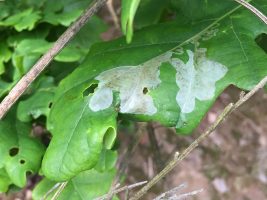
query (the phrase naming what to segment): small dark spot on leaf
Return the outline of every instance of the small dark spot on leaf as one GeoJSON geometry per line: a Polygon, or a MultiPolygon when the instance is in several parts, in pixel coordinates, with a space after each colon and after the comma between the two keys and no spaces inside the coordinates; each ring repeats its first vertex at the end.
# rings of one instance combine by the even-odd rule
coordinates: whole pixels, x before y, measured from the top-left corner
{"type": "Polygon", "coordinates": [[[52,107],[53,103],[51,101],[48,106],[50,109],[52,107]]]}
{"type": "Polygon", "coordinates": [[[265,33],[261,33],[263,34],[258,35],[255,40],[258,46],[264,50],[266,54],[267,52],[267,34],[265,33]]]}
{"type": "Polygon", "coordinates": [[[88,88],[84,90],[83,95],[83,97],[88,96],[90,94],[94,93],[95,90],[98,86],[98,84],[94,83],[95,84],[91,84],[88,88]]]}
{"type": "Polygon", "coordinates": [[[148,90],[146,86],[144,89],[143,87],[143,94],[147,94],[148,92],[148,90]]]}
{"type": "Polygon", "coordinates": [[[20,164],[24,164],[25,162],[26,161],[22,159],[21,161],[20,159],[20,164]]]}
{"type": "Polygon", "coordinates": [[[19,148],[18,147],[14,147],[9,150],[9,155],[13,157],[17,155],[19,152],[19,148]]]}

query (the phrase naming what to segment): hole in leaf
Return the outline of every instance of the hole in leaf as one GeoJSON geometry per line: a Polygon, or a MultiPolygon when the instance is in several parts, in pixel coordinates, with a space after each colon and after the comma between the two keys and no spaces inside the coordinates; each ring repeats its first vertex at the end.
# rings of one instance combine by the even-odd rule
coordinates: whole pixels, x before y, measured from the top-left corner
{"type": "Polygon", "coordinates": [[[88,88],[84,90],[83,95],[83,97],[88,96],[90,94],[94,93],[95,90],[98,86],[98,84],[94,83],[92,84],[88,87],[88,88]]]}
{"type": "Polygon", "coordinates": [[[20,160],[20,164],[25,164],[25,160],[21,159],[23,160],[20,160]]]}
{"type": "Polygon", "coordinates": [[[108,149],[110,149],[112,146],[114,142],[116,135],[116,130],[114,128],[110,127],[106,130],[106,132],[103,139],[104,146],[108,149]]]}
{"type": "Polygon", "coordinates": [[[48,106],[50,109],[52,107],[53,103],[51,101],[48,106]]]}
{"type": "Polygon", "coordinates": [[[52,137],[50,133],[45,133],[47,134],[43,134],[41,137],[41,140],[43,144],[44,144],[47,148],[50,142],[52,137]]]}
{"type": "Polygon", "coordinates": [[[19,152],[19,148],[17,147],[13,147],[15,148],[11,148],[9,151],[9,155],[12,157],[16,156],[19,152]]]}
{"type": "Polygon", "coordinates": [[[255,40],[258,46],[264,50],[266,54],[267,52],[267,34],[265,33],[263,33],[258,36],[257,37],[255,40]]]}
{"type": "Polygon", "coordinates": [[[27,171],[26,174],[26,176],[29,176],[33,174],[32,171],[27,171]]]}
{"type": "Polygon", "coordinates": [[[143,89],[143,94],[147,94],[148,93],[148,89],[149,88],[145,87],[143,89]]]}

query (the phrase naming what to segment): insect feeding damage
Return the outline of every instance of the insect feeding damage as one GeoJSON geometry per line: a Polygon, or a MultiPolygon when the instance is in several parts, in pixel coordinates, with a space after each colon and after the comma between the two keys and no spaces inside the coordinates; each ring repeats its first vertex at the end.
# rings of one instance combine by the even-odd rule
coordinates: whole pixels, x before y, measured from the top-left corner
{"type": "Polygon", "coordinates": [[[172,66],[177,70],[176,78],[176,82],[179,88],[176,98],[176,100],[181,109],[181,113],[190,113],[194,110],[195,106],[195,99],[202,100],[207,100],[212,99],[215,93],[216,88],[215,83],[219,80],[224,77],[228,69],[223,65],[217,62],[206,59],[205,54],[206,49],[201,49],[197,50],[195,54],[191,51],[187,49],[187,53],[190,59],[185,63],[181,60],[177,58],[173,58],[171,61],[172,66]]]}
{"type": "Polygon", "coordinates": [[[124,66],[111,69],[103,72],[95,79],[99,81],[99,86],[93,95],[90,101],[89,106],[92,111],[98,111],[103,110],[111,106],[113,101],[113,91],[118,91],[120,98],[120,112],[123,113],[154,115],[157,111],[152,98],[147,91],[155,88],[162,82],[159,78],[160,72],[159,68],[162,63],[168,62],[177,70],[176,79],[176,83],[179,88],[176,98],[177,103],[181,109],[181,113],[191,113],[195,107],[195,100],[208,100],[214,97],[216,86],[215,88],[215,83],[222,78],[223,78],[227,71],[227,67],[217,62],[207,59],[205,53],[207,49],[200,48],[195,53],[190,50],[186,51],[189,58],[186,63],[177,58],[172,58],[172,54],[176,54],[173,52],[168,52],[162,55],[152,59],[142,64],[135,66],[124,66]]]}
{"type": "Polygon", "coordinates": [[[123,113],[141,114],[152,115],[156,113],[157,109],[154,104],[152,97],[148,93],[142,91],[153,89],[158,86],[162,82],[159,78],[160,73],[159,68],[161,64],[170,60],[173,53],[169,52],[165,54],[152,59],[144,63],[137,66],[123,66],[108,70],[103,72],[95,79],[99,81],[99,87],[93,95],[90,101],[89,106],[91,110],[96,111],[102,110],[108,108],[112,103],[113,99],[113,95],[112,91],[118,91],[120,98],[120,112],[123,113]]]}

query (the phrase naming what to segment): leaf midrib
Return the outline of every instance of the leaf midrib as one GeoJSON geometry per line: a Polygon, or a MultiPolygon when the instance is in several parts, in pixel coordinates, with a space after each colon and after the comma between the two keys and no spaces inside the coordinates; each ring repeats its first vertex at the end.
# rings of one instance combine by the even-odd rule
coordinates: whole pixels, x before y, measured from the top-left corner
{"type": "Polygon", "coordinates": [[[79,117],[78,116],[78,120],[76,120],[75,125],[72,130],[71,133],[71,134],[67,142],[67,144],[65,148],[65,151],[62,152],[64,152],[62,157],[61,164],[59,168],[59,171],[62,172],[62,168],[66,155],[66,153],[69,147],[71,141],[74,135],[75,131],[81,120],[86,108],[89,108],[88,103],[89,105],[89,101],[87,101],[87,102],[84,106],[79,117]]]}

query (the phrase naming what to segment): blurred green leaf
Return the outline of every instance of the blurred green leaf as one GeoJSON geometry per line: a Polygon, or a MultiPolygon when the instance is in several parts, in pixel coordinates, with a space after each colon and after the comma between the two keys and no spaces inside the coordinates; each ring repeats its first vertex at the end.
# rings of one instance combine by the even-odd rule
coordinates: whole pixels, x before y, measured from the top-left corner
{"type": "MultiPolygon", "coordinates": [[[[72,62],[79,61],[84,58],[84,57],[88,52],[90,47],[94,42],[99,41],[100,37],[99,38],[100,33],[104,31],[106,27],[96,16],[87,24],[67,46],[67,47],[63,49],[61,53],[56,56],[55,60],[62,62],[72,62]]],[[[41,35],[38,38],[24,39],[18,42],[14,53],[12,57],[13,63],[19,70],[21,75],[28,71],[41,55],[45,53],[54,43],[46,41],[41,35]]]]}
{"type": "Polygon", "coordinates": [[[2,193],[7,192],[9,185],[13,183],[12,182],[9,177],[5,169],[3,168],[1,168],[0,171],[0,193],[2,193]]]}
{"type": "Polygon", "coordinates": [[[40,12],[38,11],[34,11],[33,8],[29,8],[25,10],[11,16],[10,16],[2,22],[0,20],[0,27],[3,26],[12,26],[19,32],[26,29],[28,30],[32,30],[37,22],[41,19],[40,12]]]}
{"type": "Polygon", "coordinates": [[[32,119],[36,119],[42,115],[43,115],[47,117],[50,111],[50,107],[52,106],[52,102],[54,94],[55,87],[53,78],[51,77],[47,77],[43,76],[39,81],[37,84],[38,84],[38,88],[34,91],[32,95],[31,95],[25,100],[20,101],[18,105],[17,115],[18,119],[24,122],[28,122],[32,120],[32,119]]]}
{"type": "MultiPolygon", "coordinates": [[[[59,196],[57,200],[85,200],[94,199],[103,195],[107,194],[114,178],[116,173],[114,169],[106,171],[102,173],[97,172],[97,171],[94,169],[82,172],[72,179],[68,181],[67,185],[59,196]]],[[[45,178],[36,187],[33,192],[33,199],[38,200],[45,196],[47,193],[56,183],[45,178]]],[[[47,196],[47,199],[51,199],[55,192],[54,190],[50,195],[47,196]]]]}
{"type": "Polygon", "coordinates": [[[44,16],[43,21],[46,22],[50,23],[54,25],[58,25],[60,24],[64,26],[68,26],[78,18],[89,4],[92,0],[80,0],[72,1],[68,0],[66,1],[60,0],[58,1],[48,0],[45,2],[44,9],[44,16]]]}
{"type": "Polygon", "coordinates": [[[223,16],[226,12],[227,10],[231,10],[233,7],[237,5],[234,1],[230,0],[226,0],[221,4],[217,4],[213,2],[210,2],[206,0],[178,0],[180,1],[174,0],[170,0],[171,2],[172,7],[177,13],[177,18],[180,18],[180,16],[185,16],[188,21],[195,22],[201,20],[206,19],[211,21],[218,17],[223,16]]]}
{"type": "Polygon", "coordinates": [[[1,97],[7,93],[12,87],[14,84],[15,83],[4,82],[6,81],[0,80],[0,97],[1,97]]]}
{"type": "Polygon", "coordinates": [[[140,0],[122,0],[122,4],[121,21],[121,26],[123,34],[126,35],[126,39],[127,43],[130,43],[132,39],[133,35],[133,25],[134,17],[135,15],[140,2],[140,0]]]}
{"type": "Polygon", "coordinates": [[[159,22],[164,11],[165,10],[168,8],[170,0],[163,0],[165,1],[159,0],[142,0],[136,12],[136,14],[134,20],[135,27],[139,29],[146,26],[158,23],[159,22]]]}
{"type": "Polygon", "coordinates": [[[4,73],[5,71],[5,67],[4,63],[8,62],[10,60],[12,53],[5,42],[4,41],[0,41],[0,75],[4,73]]]}
{"type": "Polygon", "coordinates": [[[0,21],[5,18],[10,14],[11,6],[7,5],[9,4],[4,3],[0,3],[0,11],[1,9],[0,16],[0,21]]]}
{"type": "Polygon", "coordinates": [[[11,111],[5,118],[4,120],[0,121],[0,168],[4,168],[9,178],[13,183],[19,187],[24,187],[26,183],[26,175],[28,172],[35,173],[39,171],[40,166],[42,157],[45,149],[43,145],[36,139],[30,136],[31,130],[31,126],[27,124],[23,123],[19,121],[15,118],[15,112],[11,111]]]}
{"type": "Polygon", "coordinates": [[[40,38],[41,39],[25,39],[20,41],[17,45],[15,51],[12,56],[12,61],[13,65],[17,68],[17,73],[14,78],[15,80],[18,79],[28,71],[43,53],[47,51],[51,46],[51,43],[50,43],[45,40],[40,38]]]}

